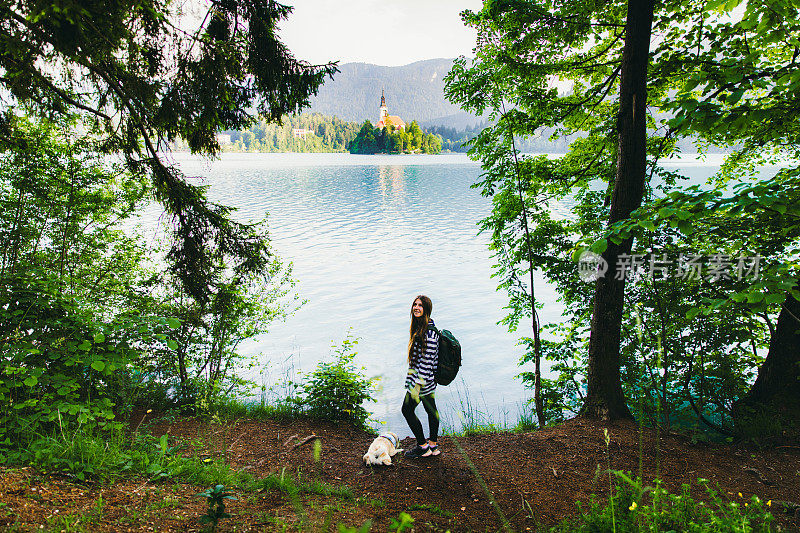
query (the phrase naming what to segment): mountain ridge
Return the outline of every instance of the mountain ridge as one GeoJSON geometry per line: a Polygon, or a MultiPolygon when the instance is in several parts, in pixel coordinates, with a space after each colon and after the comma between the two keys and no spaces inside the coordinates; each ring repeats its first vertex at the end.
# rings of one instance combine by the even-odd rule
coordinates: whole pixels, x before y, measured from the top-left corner
{"type": "Polygon", "coordinates": [[[362,122],[369,119],[374,125],[378,121],[381,92],[385,95],[389,114],[400,116],[407,124],[414,120],[421,124],[463,128],[481,122],[480,118],[462,111],[458,106],[450,103],[444,96],[444,76],[449,72],[454,60],[450,58],[435,58],[414,62],[403,66],[391,67],[361,62],[346,63],[339,66],[340,71],[331,79],[326,80],[316,96],[312,97],[309,112],[315,112],[330,116],[336,116],[344,120],[362,122]]]}

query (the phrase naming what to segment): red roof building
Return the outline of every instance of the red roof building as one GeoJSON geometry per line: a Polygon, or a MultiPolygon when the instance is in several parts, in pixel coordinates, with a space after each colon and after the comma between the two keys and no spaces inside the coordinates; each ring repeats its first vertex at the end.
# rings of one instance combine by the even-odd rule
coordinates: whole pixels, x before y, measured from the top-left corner
{"type": "Polygon", "coordinates": [[[406,125],[404,121],[399,116],[393,115],[388,115],[388,108],[387,108],[384,94],[382,89],[381,103],[379,112],[380,114],[376,127],[381,129],[388,126],[393,126],[397,129],[404,129],[406,125]]]}

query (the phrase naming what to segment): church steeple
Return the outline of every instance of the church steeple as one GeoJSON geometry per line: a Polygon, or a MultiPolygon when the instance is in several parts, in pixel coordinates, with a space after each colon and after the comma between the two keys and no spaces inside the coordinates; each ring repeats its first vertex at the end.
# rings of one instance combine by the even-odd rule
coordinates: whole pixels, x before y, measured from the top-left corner
{"type": "Polygon", "coordinates": [[[388,107],[387,109],[384,93],[382,89],[381,103],[379,111],[379,117],[378,122],[383,123],[388,115],[388,107]]]}

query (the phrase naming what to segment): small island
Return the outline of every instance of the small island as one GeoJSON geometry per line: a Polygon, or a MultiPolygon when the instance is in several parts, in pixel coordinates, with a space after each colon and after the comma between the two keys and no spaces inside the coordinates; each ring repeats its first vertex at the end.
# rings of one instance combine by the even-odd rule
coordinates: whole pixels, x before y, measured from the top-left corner
{"type": "Polygon", "coordinates": [[[405,123],[399,116],[389,115],[385,97],[382,91],[378,122],[374,127],[369,120],[365,121],[357,135],[349,144],[349,151],[353,154],[398,153],[417,153],[438,154],[441,150],[441,139],[437,136],[423,131],[415,120],[407,128],[405,123]]]}

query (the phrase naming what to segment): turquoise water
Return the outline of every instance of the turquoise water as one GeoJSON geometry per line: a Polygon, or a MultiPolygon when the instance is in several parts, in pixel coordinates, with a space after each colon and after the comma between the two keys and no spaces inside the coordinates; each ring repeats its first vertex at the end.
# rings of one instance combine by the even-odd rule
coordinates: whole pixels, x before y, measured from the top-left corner
{"type": "MultiPolygon", "coordinates": [[[[374,425],[404,435],[411,434],[400,413],[405,375],[410,305],[417,294],[427,294],[434,302],[433,317],[440,328],[450,329],[462,343],[464,364],[455,384],[437,389],[437,401],[445,426],[461,427],[460,409],[468,396],[470,405],[494,423],[513,423],[529,395],[516,375],[526,369],[517,365],[523,351],[515,345],[519,336],[530,334],[529,325],[524,323],[514,335],[496,323],[505,315],[506,294],[496,291],[487,236],[478,234],[477,223],[491,211],[491,202],[469,186],[480,176],[480,166],[462,154],[431,156],[359,156],[347,154],[227,154],[213,163],[187,156],[177,156],[177,163],[193,180],[209,184],[211,199],[238,208],[237,218],[257,221],[267,213],[274,247],[280,257],[293,262],[298,294],[308,302],[283,323],[273,324],[269,332],[241,346],[242,353],[258,356],[257,369],[245,371],[258,382],[270,386],[286,375],[312,371],[318,361],[330,357],[332,344],[338,344],[350,333],[359,338],[357,362],[370,377],[380,377],[377,403],[366,404],[378,422],[374,425]]],[[[559,318],[561,309],[552,290],[540,283],[535,290],[545,304],[541,314],[542,324],[559,318]]],[[[712,163],[679,162],[697,179],[709,176],[716,166],[712,163]]],[[[562,206],[552,205],[551,210],[568,214],[562,206]]]]}

